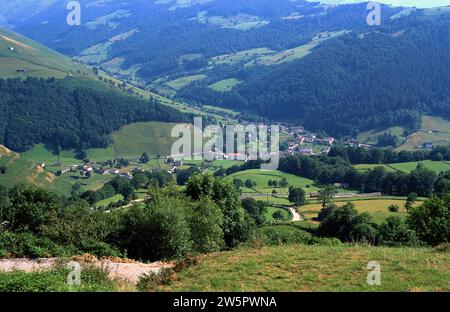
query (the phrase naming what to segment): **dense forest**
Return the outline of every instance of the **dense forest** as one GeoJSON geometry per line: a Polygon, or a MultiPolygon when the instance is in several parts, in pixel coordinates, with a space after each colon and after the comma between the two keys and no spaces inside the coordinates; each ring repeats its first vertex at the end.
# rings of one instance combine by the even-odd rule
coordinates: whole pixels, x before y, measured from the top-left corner
{"type": "Polygon", "coordinates": [[[80,88],[71,89],[64,87],[55,79],[42,79],[28,78],[24,80],[16,79],[0,80],[0,139],[0,143],[15,151],[20,152],[27,150],[37,143],[49,143],[56,148],[73,148],[106,147],[109,142],[109,134],[127,124],[140,121],[164,121],[181,122],[188,121],[188,115],[182,114],[178,111],[159,104],[155,101],[146,101],[130,96],[121,95],[114,92],[104,92],[80,88]]]}

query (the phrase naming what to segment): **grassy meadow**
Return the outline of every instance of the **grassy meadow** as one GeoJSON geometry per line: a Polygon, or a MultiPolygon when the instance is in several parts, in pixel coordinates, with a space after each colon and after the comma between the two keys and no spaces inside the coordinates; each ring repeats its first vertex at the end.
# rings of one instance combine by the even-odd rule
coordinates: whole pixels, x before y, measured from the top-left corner
{"type": "Polygon", "coordinates": [[[416,162],[398,163],[394,164],[390,164],[389,167],[393,168],[393,169],[407,173],[408,173],[416,169],[417,165],[421,162],[426,168],[435,172],[438,174],[443,171],[447,171],[450,170],[450,165],[447,163],[442,161],[438,161],[424,160],[426,161],[416,162]]]}
{"type": "Polygon", "coordinates": [[[398,148],[400,150],[414,150],[419,146],[427,142],[433,143],[433,145],[450,145],[450,121],[439,117],[427,116],[422,116],[422,122],[421,129],[413,134],[409,135],[407,142],[398,148]]]}
{"type": "Polygon", "coordinates": [[[193,82],[205,79],[208,76],[201,74],[199,75],[195,75],[183,77],[167,82],[166,83],[168,86],[177,91],[179,91],[193,82]]]}
{"type": "Polygon", "coordinates": [[[267,211],[265,215],[266,221],[266,223],[269,223],[277,221],[290,221],[292,218],[291,214],[285,209],[280,208],[271,206],[269,206],[268,208],[267,206],[267,211]],[[282,215],[282,219],[280,220],[275,219],[273,216],[274,213],[279,211],[282,215]]]}
{"type": "Polygon", "coordinates": [[[284,173],[280,171],[268,171],[257,169],[253,169],[251,170],[241,171],[233,174],[228,177],[230,179],[239,179],[244,182],[248,179],[254,181],[257,185],[253,188],[242,187],[242,193],[269,193],[271,194],[274,189],[281,194],[287,194],[289,185],[291,186],[304,188],[305,192],[314,192],[319,189],[314,185],[314,181],[304,178],[300,177],[290,174],[284,173]],[[287,188],[276,187],[272,187],[268,186],[269,180],[275,180],[279,182],[283,177],[286,178],[289,184],[287,188]]]}
{"type": "Polygon", "coordinates": [[[209,88],[210,88],[216,91],[223,92],[227,92],[231,91],[234,87],[240,83],[242,82],[234,78],[229,78],[231,79],[227,79],[219,81],[209,86],[209,88]]]}
{"type": "Polygon", "coordinates": [[[400,127],[393,127],[380,131],[373,130],[360,133],[357,138],[360,141],[366,144],[376,145],[378,142],[378,137],[384,134],[385,133],[389,133],[396,136],[401,139],[406,140],[406,137],[404,137],[404,128],[400,127]]]}
{"type": "Polygon", "coordinates": [[[369,171],[375,169],[373,168],[382,167],[387,171],[389,172],[393,172],[397,171],[393,168],[387,165],[383,164],[360,164],[356,165],[353,165],[354,168],[360,171],[369,171]]]}
{"type": "Polygon", "coordinates": [[[46,47],[40,44],[13,32],[0,28],[0,64],[0,78],[23,78],[27,76],[48,78],[52,77],[59,78],[64,78],[70,76],[74,77],[95,78],[89,68],[84,66],[73,63],[70,58],[53,51],[46,47]],[[17,72],[18,69],[25,69],[26,73],[17,72]]]}
{"type": "Polygon", "coordinates": [[[381,164],[363,164],[353,165],[354,168],[361,171],[366,171],[371,170],[377,167],[383,167],[386,171],[391,172],[400,171],[405,173],[409,173],[417,168],[417,166],[420,162],[426,168],[433,171],[438,174],[444,171],[444,172],[450,170],[450,163],[445,161],[439,161],[425,160],[423,161],[409,162],[403,163],[381,164]]]}

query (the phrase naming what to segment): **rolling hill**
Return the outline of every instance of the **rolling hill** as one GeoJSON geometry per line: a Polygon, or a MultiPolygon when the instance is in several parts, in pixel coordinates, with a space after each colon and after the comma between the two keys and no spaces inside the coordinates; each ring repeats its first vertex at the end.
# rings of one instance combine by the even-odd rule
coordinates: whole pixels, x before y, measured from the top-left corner
{"type": "Polygon", "coordinates": [[[84,79],[94,79],[95,77],[90,69],[87,67],[73,63],[69,58],[50,49],[36,42],[18,34],[0,27],[0,78],[14,78],[32,76],[30,77],[48,78],[52,77],[60,79],[70,77],[84,79]]]}
{"type": "Polygon", "coordinates": [[[11,187],[20,184],[32,184],[38,187],[53,190],[57,188],[57,177],[46,171],[40,166],[37,163],[24,158],[17,153],[13,152],[0,144],[0,185],[11,187]]]}

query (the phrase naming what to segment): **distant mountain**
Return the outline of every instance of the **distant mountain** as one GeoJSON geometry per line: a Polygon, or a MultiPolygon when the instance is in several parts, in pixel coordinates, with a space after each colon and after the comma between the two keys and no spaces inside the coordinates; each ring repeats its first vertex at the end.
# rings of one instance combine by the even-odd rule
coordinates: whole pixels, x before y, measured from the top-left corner
{"type": "MultiPolygon", "coordinates": [[[[377,2],[390,5],[396,6],[409,7],[426,8],[430,8],[442,6],[446,6],[450,4],[448,0],[378,0],[377,2]]],[[[346,4],[355,3],[368,2],[363,0],[319,0],[321,3],[337,5],[338,4],[346,4]]]]}
{"type": "MultiPolygon", "coordinates": [[[[321,4],[317,2],[282,0],[201,0],[131,1],[111,0],[106,2],[90,0],[83,0],[81,11],[82,26],[69,26],[66,22],[66,17],[69,12],[66,8],[66,1],[53,1],[44,9],[31,16],[21,14],[11,21],[15,30],[32,38],[64,54],[75,57],[84,62],[103,67],[111,71],[119,71],[130,77],[136,76],[147,81],[153,81],[168,75],[179,75],[183,73],[191,73],[207,67],[214,57],[257,48],[264,48],[277,52],[307,44],[321,32],[330,32],[361,27],[366,24],[367,9],[363,4],[335,7],[321,4]]],[[[383,17],[386,19],[402,10],[384,7],[383,17]]]]}
{"type": "Polygon", "coordinates": [[[333,5],[301,0],[177,0],[133,1],[113,0],[105,1],[83,0],[82,5],[82,26],[69,26],[66,22],[66,1],[52,1],[32,15],[16,14],[14,29],[80,61],[103,69],[126,80],[146,84],[148,89],[164,95],[181,99],[195,105],[209,104],[237,109],[245,112],[247,116],[256,115],[272,119],[304,124],[310,129],[340,136],[352,135],[364,130],[399,125],[411,130],[417,128],[423,113],[438,115],[448,119],[449,76],[449,7],[427,9],[407,8],[382,5],[381,26],[370,26],[367,22],[369,11],[366,3],[333,5]]]}

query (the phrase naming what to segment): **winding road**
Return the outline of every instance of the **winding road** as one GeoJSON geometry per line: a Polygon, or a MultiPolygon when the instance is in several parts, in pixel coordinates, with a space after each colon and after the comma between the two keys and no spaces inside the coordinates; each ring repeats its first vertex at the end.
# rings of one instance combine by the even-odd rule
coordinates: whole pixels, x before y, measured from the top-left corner
{"type": "Polygon", "coordinates": [[[292,221],[301,221],[302,219],[300,215],[295,209],[290,207],[286,207],[291,213],[293,217],[292,221]]]}

